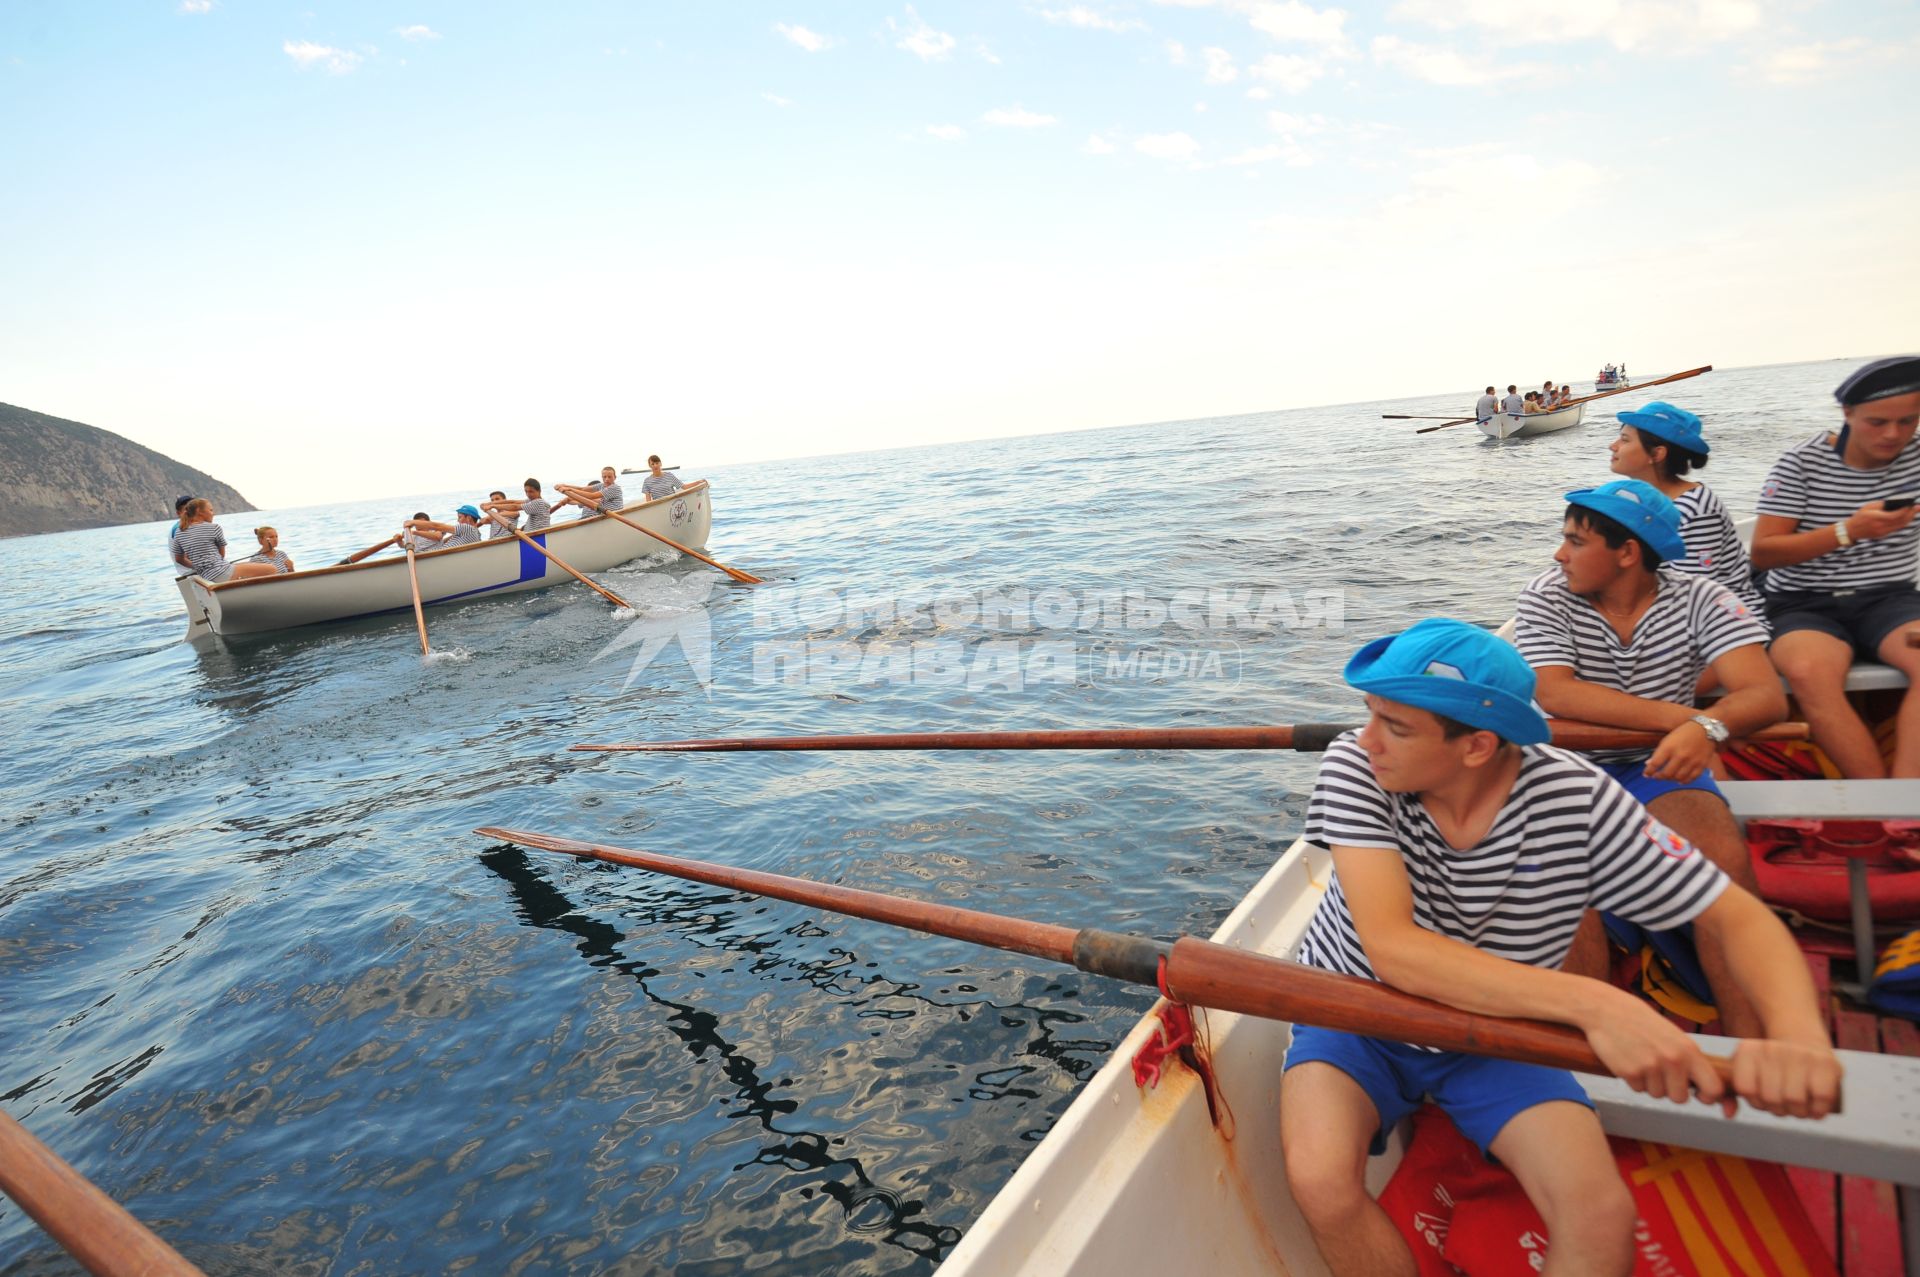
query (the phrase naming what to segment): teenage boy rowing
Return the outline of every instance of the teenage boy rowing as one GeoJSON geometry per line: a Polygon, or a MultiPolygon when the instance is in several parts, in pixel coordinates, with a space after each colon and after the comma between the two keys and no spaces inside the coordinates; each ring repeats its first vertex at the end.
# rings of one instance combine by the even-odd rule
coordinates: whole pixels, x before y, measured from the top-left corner
{"type": "MultiPolygon", "coordinates": [[[[1371,979],[1477,1013],[1546,1019],[1580,1028],[1606,1066],[1640,1091],[1685,1102],[1691,1089],[1708,1102],[1731,1099],[1694,1041],[1628,992],[1557,970],[1587,909],[1610,909],[1652,928],[1692,924],[1720,943],[1766,1034],[1740,1043],[1733,1059],[1733,1092],[1768,1112],[1820,1118],[1832,1109],[1842,1072],[1820,1024],[1811,978],[1789,934],[1767,908],[1632,800],[1614,780],[1580,756],[1549,746],[1546,720],[1531,703],[1535,674],[1507,642],[1460,621],[1430,620],[1362,648],[1345,669],[1348,683],[1366,695],[1369,721],[1328,749],[1309,807],[1305,838],[1330,849],[1335,873],[1303,941],[1302,962],[1371,979]]],[[[1633,1266],[1634,1207],[1582,1088],[1566,1071],[1443,1052],[1304,1026],[1294,1028],[1282,1088],[1282,1137],[1290,1188],[1335,1274],[1415,1274],[1414,1255],[1363,1185],[1367,1155],[1428,1094],[1478,1146],[1513,1170],[1553,1237],[1546,1273],[1628,1274],[1633,1266]]]]}

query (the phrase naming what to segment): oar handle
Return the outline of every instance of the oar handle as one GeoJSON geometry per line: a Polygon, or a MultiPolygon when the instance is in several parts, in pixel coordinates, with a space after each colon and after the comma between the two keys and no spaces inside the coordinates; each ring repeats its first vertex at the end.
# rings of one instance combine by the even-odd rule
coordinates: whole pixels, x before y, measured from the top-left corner
{"type": "Polygon", "coordinates": [[[104,1277],[140,1274],[144,1277],[205,1277],[197,1268],[8,1115],[0,1111],[0,1190],[10,1197],[89,1272],[104,1277]]]}

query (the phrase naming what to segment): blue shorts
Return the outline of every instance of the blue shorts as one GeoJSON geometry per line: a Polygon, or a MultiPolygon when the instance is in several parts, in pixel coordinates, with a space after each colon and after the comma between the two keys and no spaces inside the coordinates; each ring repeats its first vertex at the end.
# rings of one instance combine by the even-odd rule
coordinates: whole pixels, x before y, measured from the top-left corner
{"type": "Polygon", "coordinates": [[[1644,774],[1645,760],[1630,763],[1601,765],[1601,769],[1619,783],[1633,798],[1644,806],[1669,793],[1685,790],[1697,790],[1709,793],[1725,802],[1724,796],[1718,788],[1711,771],[1705,770],[1693,781],[1685,783],[1648,777],[1644,774]]]}
{"type": "Polygon", "coordinates": [[[1365,1091],[1378,1113],[1380,1124],[1369,1149],[1374,1156],[1384,1152],[1387,1132],[1430,1097],[1486,1155],[1490,1144],[1516,1115],[1546,1102],[1567,1101],[1593,1107],[1584,1090],[1569,1071],[1454,1052],[1431,1052],[1400,1043],[1311,1026],[1295,1025],[1285,1061],[1286,1070],[1308,1062],[1327,1063],[1349,1076],[1365,1091]]]}

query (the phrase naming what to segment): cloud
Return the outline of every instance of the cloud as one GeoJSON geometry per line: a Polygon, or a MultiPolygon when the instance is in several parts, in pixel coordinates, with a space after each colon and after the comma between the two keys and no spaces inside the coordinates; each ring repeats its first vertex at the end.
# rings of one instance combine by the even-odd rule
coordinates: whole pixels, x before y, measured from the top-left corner
{"type": "Polygon", "coordinates": [[[283,51],[304,70],[319,66],[331,74],[340,75],[349,73],[356,69],[363,59],[361,54],[310,42],[288,40],[283,43],[283,51]]]}
{"type": "Polygon", "coordinates": [[[1250,100],[1259,101],[1265,101],[1271,98],[1271,90],[1263,86],[1255,86],[1246,90],[1245,96],[1250,100]]]}
{"type": "Polygon", "coordinates": [[[911,5],[906,10],[907,24],[896,23],[890,16],[887,20],[888,29],[901,37],[895,42],[897,47],[912,53],[926,61],[945,60],[957,45],[956,39],[950,34],[935,29],[922,20],[911,5]]]}
{"type": "Polygon", "coordinates": [[[178,7],[178,12],[186,14],[204,14],[210,12],[214,6],[214,0],[180,0],[178,7]]]}
{"type": "Polygon", "coordinates": [[[1183,132],[1144,135],[1134,142],[1134,151],[1153,158],[1174,161],[1189,161],[1200,151],[1200,144],[1189,135],[1183,132]]]}
{"type": "Polygon", "coordinates": [[[1032,128],[1049,126],[1058,123],[1057,117],[1028,111],[1018,105],[1008,108],[996,108],[985,113],[981,118],[983,123],[1004,127],[1032,128]]]}
{"type": "Polygon", "coordinates": [[[784,109],[792,106],[792,100],[769,91],[763,91],[761,95],[763,99],[775,106],[784,109]]]}
{"type": "MultiPolygon", "coordinates": [[[[1217,8],[1245,19],[1255,29],[1276,40],[1313,44],[1342,49],[1349,43],[1344,29],[1348,13],[1338,8],[1316,9],[1301,0],[1158,0],[1160,4],[1191,8],[1217,8]]],[[[1440,0],[1422,0],[1436,3],[1440,0]]]]}
{"type": "Polygon", "coordinates": [[[1759,0],[1610,0],[1589,4],[1570,4],[1555,0],[1401,0],[1390,15],[1397,20],[1419,23],[1445,32],[1474,27],[1500,44],[1515,45],[1603,39],[1622,51],[1649,46],[1682,47],[1716,42],[1755,31],[1764,24],[1759,0]]]}
{"type": "Polygon", "coordinates": [[[1187,50],[1182,42],[1175,40],[1166,40],[1164,47],[1171,64],[1175,66],[1186,66],[1189,60],[1187,50]]]}
{"type": "Polygon", "coordinates": [[[837,43],[836,38],[815,32],[803,26],[780,23],[775,23],[773,29],[798,47],[810,53],[823,51],[837,43]]]}
{"type": "Polygon", "coordinates": [[[1762,57],[1749,70],[1770,83],[1781,85],[1804,85],[1860,71],[1869,66],[1911,57],[1917,49],[1899,44],[1874,43],[1858,36],[1832,42],[1818,42],[1778,49],[1762,57]]]}
{"type": "Polygon", "coordinates": [[[965,130],[960,126],[948,124],[926,126],[926,133],[942,141],[955,141],[962,140],[966,135],[965,130]]]}
{"type": "Polygon", "coordinates": [[[1082,5],[1074,5],[1064,9],[1038,9],[1039,14],[1049,22],[1054,24],[1094,30],[1103,30],[1118,33],[1147,29],[1146,24],[1138,19],[1118,19],[1082,5]]]}
{"type": "Polygon", "coordinates": [[[415,24],[395,29],[395,34],[408,41],[438,40],[442,38],[440,34],[424,24],[415,24]]]}
{"type": "Polygon", "coordinates": [[[1204,77],[1207,83],[1218,84],[1230,83],[1238,77],[1238,70],[1231,55],[1227,50],[1217,47],[1207,47],[1202,52],[1205,63],[1204,77]]]}
{"type": "Polygon", "coordinates": [[[1089,136],[1080,149],[1082,153],[1090,155],[1110,155],[1116,153],[1117,146],[1096,134],[1089,136]]]}
{"type": "Polygon", "coordinates": [[[1318,57],[1289,54],[1269,54],[1250,66],[1247,71],[1252,77],[1270,82],[1286,92],[1294,94],[1302,93],[1327,72],[1326,60],[1318,57]]]}
{"type": "Polygon", "coordinates": [[[1222,163],[1229,166],[1243,167],[1256,166],[1280,160],[1290,167],[1306,167],[1314,163],[1313,154],[1289,138],[1278,142],[1251,148],[1224,159],[1222,163]]]}
{"type": "Polygon", "coordinates": [[[1450,48],[1413,43],[1391,35],[1374,37],[1371,48],[1374,61],[1379,65],[1399,70],[1429,84],[1453,87],[1471,86],[1488,87],[1505,82],[1531,79],[1545,75],[1549,69],[1540,64],[1506,61],[1487,56],[1471,59],[1450,48]]]}

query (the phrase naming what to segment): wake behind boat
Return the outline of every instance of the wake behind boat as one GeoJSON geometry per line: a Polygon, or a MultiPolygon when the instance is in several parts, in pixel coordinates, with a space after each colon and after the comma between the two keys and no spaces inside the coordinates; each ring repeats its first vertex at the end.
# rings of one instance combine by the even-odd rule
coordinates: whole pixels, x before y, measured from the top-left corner
{"type": "MultiPolygon", "coordinates": [[[[402,555],[276,575],[212,583],[194,574],[175,581],[188,611],[188,640],[262,633],[405,611],[414,603],[406,557],[402,555]]],[[[415,553],[421,603],[434,606],[567,583],[575,579],[537,549],[513,537],[415,553]]],[[[571,566],[585,572],[604,571],[663,548],[660,541],[606,513],[554,524],[531,537],[571,566]]],[[[641,526],[695,550],[704,548],[711,529],[710,489],[706,480],[700,480],[659,499],[630,506],[618,512],[641,526]]]]}

